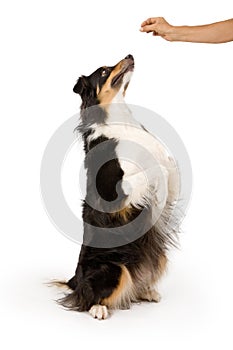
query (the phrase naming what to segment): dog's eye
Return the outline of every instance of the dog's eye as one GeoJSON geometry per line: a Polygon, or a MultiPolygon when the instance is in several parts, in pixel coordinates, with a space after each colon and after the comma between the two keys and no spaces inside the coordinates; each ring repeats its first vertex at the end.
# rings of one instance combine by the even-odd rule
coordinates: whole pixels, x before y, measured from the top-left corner
{"type": "Polygon", "coordinates": [[[103,69],[101,73],[101,77],[105,77],[107,74],[107,70],[105,69],[103,69]]]}

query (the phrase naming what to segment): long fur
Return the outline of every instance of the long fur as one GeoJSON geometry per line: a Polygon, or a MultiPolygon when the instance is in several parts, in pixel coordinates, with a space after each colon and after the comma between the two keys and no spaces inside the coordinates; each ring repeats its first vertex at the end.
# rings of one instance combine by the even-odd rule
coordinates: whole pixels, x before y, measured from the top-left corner
{"type": "MultiPolygon", "coordinates": [[[[94,305],[105,305],[110,308],[129,308],[132,302],[144,299],[166,269],[166,256],[168,248],[176,245],[179,219],[174,209],[177,203],[178,174],[174,178],[171,169],[175,164],[174,160],[170,161],[164,148],[156,141],[154,149],[154,153],[158,156],[160,164],[164,170],[167,193],[165,200],[161,205],[161,214],[156,222],[142,236],[140,233],[151,218],[152,212],[159,205],[158,194],[161,185],[158,179],[158,173],[153,173],[153,178],[157,186],[155,190],[151,192],[149,198],[145,190],[145,183],[133,188],[133,196],[125,194],[124,179],[128,180],[132,178],[133,170],[128,166],[123,164],[119,156],[122,130],[133,140],[137,141],[137,132],[126,125],[131,118],[131,114],[124,102],[124,95],[128,86],[134,63],[132,55],[130,55],[113,67],[101,67],[88,77],[82,76],[74,87],[74,92],[79,93],[82,99],[80,124],[77,129],[82,136],[86,156],[85,165],[87,172],[87,196],[83,203],[84,239],[75,274],[66,284],[72,291],[59,301],[66,308],[79,311],[88,311],[94,305]],[[121,246],[105,247],[104,243],[108,237],[105,232],[113,228],[119,233],[124,232],[124,224],[134,225],[135,220],[142,214],[142,219],[139,225],[132,226],[139,235],[133,240],[125,234],[121,246]],[[101,167],[95,178],[94,169],[101,154],[108,154],[111,160],[101,167]],[[111,118],[116,116],[116,112],[125,122],[125,128],[121,124],[121,130],[109,127],[111,118]],[[104,228],[105,235],[101,236],[96,228],[104,228]],[[98,205],[94,208],[89,204],[90,200],[98,205]],[[101,244],[103,248],[95,246],[96,239],[101,244]],[[95,149],[98,145],[98,152],[93,155],[91,151],[95,149]],[[100,197],[104,199],[105,206],[99,203],[100,197]],[[97,195],[93,190],[93,186],[97,187],[97,195]],[[115,109],[116,103],[120,103],[119,108],[115,109]],[[146,205],[143,198],[147,196],[146,205]]],[[[143,134],[142,142],[152,144],[147,142],[149,135],[142,126],[137,126],[143,134]]]]}

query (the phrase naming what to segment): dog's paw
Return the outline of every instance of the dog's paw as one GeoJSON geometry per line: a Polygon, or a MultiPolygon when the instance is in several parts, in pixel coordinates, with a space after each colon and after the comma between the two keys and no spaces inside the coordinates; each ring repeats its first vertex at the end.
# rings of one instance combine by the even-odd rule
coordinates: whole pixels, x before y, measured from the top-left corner
{"type": "Polygon", "coordinates": [[[161,301],[161,295],[155,290],[151,290],[153,291],[149,291],[149,295],[150,301],[153,301],[157,303],[161,301]]]}
{"type": "Polygon", "coordinates": [[[156,302],[156,303],[160,302],[161,298],[161,295],[154,289],[150,290],[145,291],[141,297],[144,300],[152,302],[156,302]]]}
{"type": "Polygon", "coordinates": [[[106,319],[108,316],[108,311],[106,306],[97,304],[98,305],[93,305],[89,311],[89,312],[93,317],[99,319],[97,320],[106,319]]]}

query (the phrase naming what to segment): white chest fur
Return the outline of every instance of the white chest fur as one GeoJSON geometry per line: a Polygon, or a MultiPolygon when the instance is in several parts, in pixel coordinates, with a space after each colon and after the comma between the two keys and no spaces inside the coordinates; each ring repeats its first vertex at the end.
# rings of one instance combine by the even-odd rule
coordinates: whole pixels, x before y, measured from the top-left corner
{"type": "Polygon", "coordinates": [[[116,148],[117,157],[124,174],[122,181],[122,185],[123,191],[129,196],[125,205],[133,204],[136,207],[154,203],[158,208],[163,209],[167,201],[171,202],[177,199],[179,188],[179,174],[174,160],[169,155],[167,150],[161,142],[143,128],[134,118],[131,112],[125,103],[112,103],[108,108],[108,117],[105,124],[98,124],[93,125],[95,131],[89,136],[88,141],[95,139],[102,135],[110,139],[113,138],[117,140],[118,144],[116,148]]]}

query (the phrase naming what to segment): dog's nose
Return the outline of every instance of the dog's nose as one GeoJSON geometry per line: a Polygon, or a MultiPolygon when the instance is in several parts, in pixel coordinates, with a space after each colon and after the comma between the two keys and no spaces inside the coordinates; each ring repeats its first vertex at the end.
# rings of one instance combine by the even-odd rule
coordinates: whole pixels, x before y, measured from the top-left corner
{"type": "Polygon", "coordinates": [[[130,54],[126,56],[125,59],[132,59],[133,60],[134,59],[132,55],[130,54]]]}

